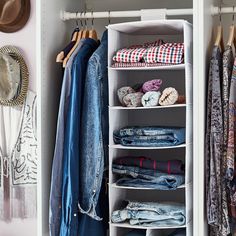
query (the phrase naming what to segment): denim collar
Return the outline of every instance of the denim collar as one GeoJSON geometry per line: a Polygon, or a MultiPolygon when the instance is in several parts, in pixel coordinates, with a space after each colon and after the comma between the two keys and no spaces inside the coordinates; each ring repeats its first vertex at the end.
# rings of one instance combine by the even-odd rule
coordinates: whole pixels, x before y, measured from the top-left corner
{"type": "Polygon", "coordinates": [[[83,44],[85,44],[91,46],[91,48],[95,49],[94,50],[99,46],[100,42],[95,40],[91,38],[86,38],[85,40],[84,38],[83,44]]]}
{"type": "Polygon", "coordinates": [[[108,30],[105,30],[101,39],[101,43],[103,44],[107,44],[108,42],[108,30]]]}

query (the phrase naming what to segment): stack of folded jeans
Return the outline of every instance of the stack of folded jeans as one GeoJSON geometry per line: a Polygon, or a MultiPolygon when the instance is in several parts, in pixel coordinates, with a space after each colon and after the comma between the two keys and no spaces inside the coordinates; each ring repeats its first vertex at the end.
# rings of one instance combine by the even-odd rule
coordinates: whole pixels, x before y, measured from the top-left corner
{"type": "Polygon", "coordinates": [[[185,180],[184,175],[184,164],[179,160],[163,161],[159,161],[153,160],[149,158],[143,157],[122,157],[115,160],[113,164],[112,169],[113,173],[121,176],[116,183],[117,185],[121,186],[132,187],[149,188],[161,190],[174,190],[184,183],[185,180]]]}
{"type": "Polygon", "coordinates": [[[170,127],[148,126],[141,127],[137,126],[133,126],[131,127],[127,127],[114,131],[113,136],[115,144],[120,144],[124,146],[138,146],[153,147],[176,146],[185,143],[185,128],[179,127],[170,127]]]}
{"type": "Polygon", "coordinates": [[[178,229],[174,231],[174,232],[169,235],[170,236],[186,236],[186,229],[178,229]]]}
{"type": "Polygon", "coordinates": [[[112,214],[111,219],[113,223],[122,223],[128,221],[130,225],[140,225],[146,227],[166,227],[181,226],[185,225],[186,221],[185,212],[185,208],[184,204],[176,203],[165,203],[143,202],[129,202],[125,209],[114,211],[112,214]]]}
{"type": "MultiPolygon", "coordinates": [[[[126,236],[146,236],[146,231],[144,230],[133,230],[128,233],[124,235],[126,236]]],[[[170,236],[186,236],[186,230],[184,229],[178,229],[173,232],[173,233],[167,235],[170,236]]]]}

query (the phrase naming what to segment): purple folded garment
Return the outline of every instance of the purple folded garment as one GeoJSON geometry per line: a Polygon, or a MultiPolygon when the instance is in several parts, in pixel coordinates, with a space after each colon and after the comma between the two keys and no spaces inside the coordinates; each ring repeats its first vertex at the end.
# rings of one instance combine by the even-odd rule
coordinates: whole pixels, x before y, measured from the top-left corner
{"type": "Polygon", "coordinates": [[[162,83],[162,80],[160,79],[154,79],[156,80],[151,80],[144,83],[142,89],[144,93],[151,91],[157,91],[159,90],[162,83]]]}
{"type": "Polygon", "coordinates": [[[137,93],[131,93],[125,96],[123,99],[124,104],[128,107],[138,107],[142,106],[141,99],[142,101],[142,97],[144,94],[140,92],[135,92],[137,93]]]}
{"type": "Polygon", "coordinates": [[[174,174],[184,174],[185,170],[185,167],[182,161],[180,160],[159,161],[145,157],[141,157],[123,156],[125,157],[120,157],[115,160],[114,163],[114,164],[127,166],[131,166],[138,167],[146,169],[152,169],[163,172],[163,173],[174,174]]]}

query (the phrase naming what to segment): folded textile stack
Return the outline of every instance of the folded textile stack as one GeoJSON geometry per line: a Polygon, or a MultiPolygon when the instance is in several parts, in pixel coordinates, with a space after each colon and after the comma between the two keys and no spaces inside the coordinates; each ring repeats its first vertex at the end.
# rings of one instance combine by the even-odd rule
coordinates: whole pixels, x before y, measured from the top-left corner
{"type": "Polygon", "coordinates": [[[115,144],[120,144],[124,146],[137,146],[152,147],[175,146],[182,144],[185,142],[185,128],[179,127],[170,127],[148,126],[143,126],[145,127],[139,126],[133,126],[129,127],[125,127],[120,129],[113,132],[113,137],[115,144]]]}
{"type": "Polygon", "coordinates": [[[184,62],[184,43],[165,43],[161,40],[151,43],[147,43],[143,45],[134,45],[129,47],[123,48],[118,50],[113,57],[114,62],[113,67],[137,67],[152,66],[167,65],[180,64],[184,62]]]}
{"type": "MultiPolygon", "coordinates": [[[[124,235],[126,236],[146,236],[146,230],[133,230],[128,233],[124,235]]],[[[170,234],[167,235],[169,236],[186,236],[186,230],[184,229],[178,229],[176,230],[170,234]]]]}
{"type": "Polygon", "coordinates": [[[117,159],[113,162],[112,169],[113,173],[121,176],[116,183],[119,186],[136,187],[145,188],[149,188],[161,190],[174,190],[185,182],[184,171],[184,165],[181,160],[159,161],[153,160],[149,158],[143,157],[122,157],[117,159]]]}
{"type": "Polygon", "coordinates": [[[112,213],[111,220],[114,223],[120,223],[128,221],[130,225],[141,225],[145,227],[162,227],[181,226],[186,223],[185,208],[184,204],[167,202],[169,203],[144,202],[134,202],[130,201],[124,209],[115,211],[112,213]]]}
{"type": "Polygon", "coordinates": [[[139,107],[141,106],[146,107],[150,107],[159,106],[157,105],[165,106],[172,105],[176,103],[184,103],[185,101],[184,96],[179,96],[178,92],[175,88],[169,87],[165,89],[164,89],[162,93],[159,91],[162,84],[162,80],[160,79],[156,79],[148,81],[141,85],[136,85],[133,87],[127,86],[119,88],[117,91],[118,98],[122,106],[133,107],[139,107]]]}

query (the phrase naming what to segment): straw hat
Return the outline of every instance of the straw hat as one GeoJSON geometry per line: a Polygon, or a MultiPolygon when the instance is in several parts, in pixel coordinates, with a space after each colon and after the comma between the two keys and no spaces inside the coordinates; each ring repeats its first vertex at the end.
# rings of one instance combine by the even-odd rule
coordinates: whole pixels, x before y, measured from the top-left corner
{"type": "Polygon", "coordinates": [[[10,46],[5,46],[0,49],[0,105],[11,106],[15,106],[22,105],[24,102],[27,94],[29,82],[29,74],[27,66],[21,53],[16,47],[10,46]]]}
{"type": "Polygon", "coordinates": [[[0,31],[8,33],[16,32],[17,31],[24,27],[28,20],[30,15],[30,8],[31,10],[30,0],[0,0],[0,31]]]}

